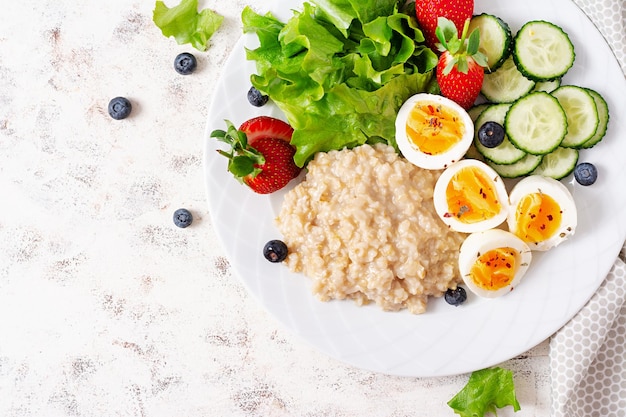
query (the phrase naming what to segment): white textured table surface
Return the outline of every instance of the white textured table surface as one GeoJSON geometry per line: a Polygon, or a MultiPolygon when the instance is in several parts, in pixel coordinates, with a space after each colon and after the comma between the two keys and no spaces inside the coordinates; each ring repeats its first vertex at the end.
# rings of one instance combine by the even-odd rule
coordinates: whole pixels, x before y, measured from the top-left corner
{"type": "MultiPolygon", "coordinates": [[[[288,333],[249,296],[232,272],[214,233],[206,204],[202,165],[206,113],[227,56],[241,33],[240,12],[249,1],[208,1],[201,3],[226,17],[207,52],[200,53],[162,36],[152,21],[153,1],[123,0],[30,0],[4,2],[0,30],[0,334],[0,417],[45,416],[425,416],[434,417],[455,415],[446,403],[467,382],[467,376],[426,379],[392,377],[352,368],[322,355],[288,333]],[[121,122],[110,118],[105,107],[114,96],[128,96],[134,105],[132,116],[121,122]],[[173,71],[173,58],[180,52],[193,51],[200,61],[196,73],[184,77],[173,71]],[[174,227],[171,213],[180,206],[191,210],[196,220],[187,230],[174,227]]],[[[521,410],[515,416],[548,416],[550,400],[547,342],[501,365],[513,370],[521,410]]],[[[497,415],[514,415],[510,406],[497,415]]]]}

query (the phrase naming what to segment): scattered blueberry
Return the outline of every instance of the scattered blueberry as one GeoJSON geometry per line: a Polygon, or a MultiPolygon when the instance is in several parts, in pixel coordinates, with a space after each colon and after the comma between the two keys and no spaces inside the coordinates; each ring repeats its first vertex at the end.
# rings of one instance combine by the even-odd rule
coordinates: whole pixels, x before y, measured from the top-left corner
{"type": "Polygon", "coordinates": [[[174,223],[177,227],[184,228],[188,227],[192,223],[193,219],[192,213],[188,210],[184,208],[180,208],[175,211],[173,215],[173,219],[174,223]]]}
{"type": "Polygon", "coordinates": [[[252,105],[256,107],[260,107],[264,105],[268,102],[270,96],[264,95],[257,89],[253,86],[249,90],[247,94],[248,100],[252,105]]]}
{"type": "Polygon", "coordinates": [[[190,53],[184,52],[176,56],[174,63],[174,67],[177,72],[182,75],[186,75],[190,74],[194,72],[197,66],[197,61],[194,55],[190,53]]]}
{"type": "Polygon", "coordinates": [[[120,120],[128,117],[132,109],[132,105],[128,99],[124,97],[115,97],[109,102],[108,106],[108,110],[109,114],[112,118],[116,120],[120,120]]]}
{"type": "Polygon", "coordinates": [[[592,185],[597,179],[597,168],[591,163],[584,162],[579,164],[575,167],[574,174],[576,181],[580,184],[585,186],[592,185]]]}
{"type": "Polygon", "coordinates": [[[479,142],[484,146],[488,148],[493,148],[501,144],[504,140],[505,132],[503,126],[496,122],[491,121],[487,121],[479,128],[478,135],[479,142]]]}
{"type": "Polygon", "coordinates": [[[458,306],[464,303],[467,299],[467,294],[464,288],[460,287],[455,288],[457,289],[448,289],[444,295],[444,298],[447,303],[454,306],[458,306]]]}
{"type": "Polygon", "coordinates": [[[288,249],[286,245],[283,241],[279,240],[271,240],[265,244],[263,250],[263,254],[265,258],[269,261],[273,263],[281,262],[285,260],[288,254],[288,249]]]}

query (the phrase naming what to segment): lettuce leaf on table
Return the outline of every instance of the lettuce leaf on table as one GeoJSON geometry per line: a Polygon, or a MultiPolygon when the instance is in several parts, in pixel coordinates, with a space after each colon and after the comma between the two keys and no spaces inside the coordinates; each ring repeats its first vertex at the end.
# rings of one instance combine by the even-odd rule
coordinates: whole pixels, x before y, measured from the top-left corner
{"type": "Polygon", "coordinates": [[[512,406],[515,412],[521,409],[520,405],[516,397],[512,372],[499,367],[494,367],[473,372],[470,376],[469,380],[465,387],[450,400],[448,404],[454,411],[462,417],[484,417],[488,412],[497,415],[497,408],[503,408],[507,406],[512,406]]]}
{"type": "Polygon", "coordinates": [[[182,0],[178,5],[170,8],[165,5],[163,1],[156,1],[155,7],[153,13],[153,20],[156,26],[160,28],[164,36],[169,37],[174,37],[178,44],[190,44],[198,50],[203,51],[207,49],[209,40],[222,24],[224,17],[209,9],[204,9],[198,13],[198,0],[182,0]]]}
{"type": "Polygon", "coordinates": [[[395,147],[395,119],[398,109],[411,95],[427,90],[433,78],[432,69],[436,66],[437,56],[423,44],[424,38],[414,17],[399,11],[395,0],[314,0],[314,4],[305,2],[301,11],[296,11],[285,24],[269,13],[260,15],[247,6],[242,12],[243,32],[256,34],[259,40],[259,48],[246,50],[247,59],[255,61],[257,73],[251,76],[252,85],[269,96],[284,113],[294,129],[292,143],[297,150],[294,158],[298,166],[303,166],[318,152],[352,147],[366,143],[383,142],[395,147]]]}

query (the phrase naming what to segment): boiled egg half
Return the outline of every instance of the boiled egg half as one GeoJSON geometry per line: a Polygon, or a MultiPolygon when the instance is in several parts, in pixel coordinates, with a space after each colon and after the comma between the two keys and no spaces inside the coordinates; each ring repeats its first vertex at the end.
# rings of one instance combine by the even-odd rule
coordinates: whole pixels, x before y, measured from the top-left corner
{"type": "Polygon", "coordinates": [[[434,170],[443,169],[462,158],[472,143],[474,132],[474,127],[471,117],[463,108],[453,101],[442,96],[425,93],[421,93],[412,96],[402,105],[398,112],[395,123],[396,135],[396,141],[402,154],[408,161],[421,168],[434,170]]]}
{"type": "Polygon", "coordinates": [[[459,269],[465,284],[473,293],[484,298],[495,298],[511,292],[518,284],[526,272],[532,260],[532,254],[528,245],[518,237],[507,231],[500,229],[492,229],[470,234],[461,245],[459,256],[459,269]]]}
{"type": "Polygon", "coordinates": [[[466,159],[450,165],[440,176],[435,184],[433,198],[435,210],[442,221],[452,229],[459,232],[470,233],[487,230],[498,226],[506,220],[509,211],[507,190],[501,177],[488,165],[478,160],[466,159]]]}
{"type": "Polygon", "coordinates": [[[523,240],[530,246],[531,250],[546,251],[558,245],[574,234],[577,224],[577,210],[573,197],[565,185],[554,179],[538,175],[531,175],[518,182],[510,192],[510,210],[507,220],[509,230],[523,240]]]}

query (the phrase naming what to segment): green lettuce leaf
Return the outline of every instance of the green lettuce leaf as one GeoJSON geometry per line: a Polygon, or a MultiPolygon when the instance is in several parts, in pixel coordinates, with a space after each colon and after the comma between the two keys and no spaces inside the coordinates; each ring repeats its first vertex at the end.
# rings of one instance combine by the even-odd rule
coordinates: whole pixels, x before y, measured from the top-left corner
{"type": "Polygon", "coordinates": [[[164,36],[169,37],[174,37],[178,44],[190,44],[198,50],[205,51],[208,47],[208,41],[221,25],[224,17],[209,9],[204,9],[198,13],[198,0],[182,0],[179,5],[169,8],[161,1],[157,1],[153,13],[153,20],[156,26],[160,28],[164,36]]]}
{"type": "Polygon", "coordinates": [[[484,417],[486,413],[492,413],[497,416],[496,409],[511,405],[516,413],[521,409],[520,405],[516,398],[512,372],[498,367],[494,367],[473,372],[470,376],[469,380],[465,387],[450,400],[448,404],[454,411],[462,417],[484,417]]]}
{"type": "Polygon", "coordinates": [[[301,11],[294,11],[292,17],[284,24],[269,13],[263,15],[257,14],[249,7],[243,8],[242,17],[244,32],[256,34],[259,40],[258,48],[245,50],[247,58],[256,62],[256,74],[251,75],[252,84],[271,99],[283,112],[294,129],[292,143],[296,148],[295,162],[302,167],[318,152],[352,147],[366,143],[382,142],[395,146],[395,117],[400,106],[412,95],[429,89],[438,57],[423,44],[424,38],[413,15],[398,12],[396,0],[313,0],[304,3],[301,11]]]}

